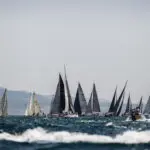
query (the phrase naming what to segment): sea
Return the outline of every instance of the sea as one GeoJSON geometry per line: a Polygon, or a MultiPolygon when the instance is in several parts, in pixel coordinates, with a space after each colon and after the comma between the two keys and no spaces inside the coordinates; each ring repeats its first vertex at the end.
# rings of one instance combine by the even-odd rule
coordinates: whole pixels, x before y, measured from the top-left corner
{"type": "Polygon", "coordinates": [[[109,118],[103,117],[89,117],[69,118],[65,118],[35,117],[13,116],[9,116],[5,118],[0,118],[0,150],[150,150],[150,120],[148,119],[132,122],[134,121],[130,121],[125,117],[113,117],[109,118]]]}

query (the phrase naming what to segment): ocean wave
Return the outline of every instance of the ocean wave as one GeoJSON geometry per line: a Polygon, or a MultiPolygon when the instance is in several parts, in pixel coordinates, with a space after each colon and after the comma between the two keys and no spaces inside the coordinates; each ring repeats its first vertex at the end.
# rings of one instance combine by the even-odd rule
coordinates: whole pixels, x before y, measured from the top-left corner
{"type": "Polygon", "coordinates": [[[23,133],[19,135],[18,134],[12,135],[14,134],[5,133],[7,132],[0,133],[0,140],[4,140],[16,142],[20,142],[37,143],[41,143],[39,144],[46,143],[75,143],[79,142],[92,143],[98,143],[103,144],[112,143],[129,144],[148,143],[150,142],[150,131],[139,131],[141,132],[133,131],[127,131],[122,134],[116,135],[117,136],[113,138],[113,137],[102,135],[92,135],[84,133],[71,133],[66,131],[56,132],[49,132],[45,130],[42,128],[39,127],[34,129],[29,129],[27,130],[23,133]]]}

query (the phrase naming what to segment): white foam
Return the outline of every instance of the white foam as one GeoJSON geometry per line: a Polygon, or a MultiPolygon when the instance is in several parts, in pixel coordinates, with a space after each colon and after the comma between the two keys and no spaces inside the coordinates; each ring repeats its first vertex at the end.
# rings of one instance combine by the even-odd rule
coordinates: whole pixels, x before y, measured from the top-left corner
{"type": "Polygon", "coordinates": [[[40,143],[57,143],[55,142],[62,143],[74,143],[79,142],[98,143],[119,143],[130,144],[145,143],[149,143],[150,141],[150,131],[143,131],[139,132],[135,131],[127,131],[125,132],[121,135],[117,135],[117,136],[113,138],[109,136],[99,135],[91,135],[84,133],[72,133],[64,131],[58,132],[48,132],[42,128],[36,128],[34,129],[29,129],[20,135],[15,135],[7,133],[0,133],[0,140],[7,140],[17,142],[26,142],[33,143],[31,142],[40,143]]]}
{"type": "Polygon", "coordinates": [[[105,126],[112,126],[114,124],[112,122],[108,122],[105,126]]]}

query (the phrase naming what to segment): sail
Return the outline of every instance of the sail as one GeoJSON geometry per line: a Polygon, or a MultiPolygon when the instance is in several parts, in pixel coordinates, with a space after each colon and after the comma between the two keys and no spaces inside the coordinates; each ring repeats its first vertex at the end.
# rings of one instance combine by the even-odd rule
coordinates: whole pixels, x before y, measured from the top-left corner
{"type": "Polygon", "coordinates": [[[144,114],[150,114],[150,95],[149,97],[147,103],[144,110],[144,114]]]}
{"type": "Polygon", "coordinates": [[[98,97],[95,84],[93,84],[93,112],[100,112],[100,107],[98,99],[98,97]]]}
{"type": "Polygon", "coordinates": [[[59,82],[58,82],[56,91],[53,103],[52,104],[51,113],[54,114],[59,114],[63,112],[65,108],[65,95],[64,84],[61,76],[59,73],[59,82]]]}
{"type": "Polygon", "coordinates": [[[121,104],[119,109],[118,110],[118,111],[116,115],[119,116],[121,112],[123,105],[124,101],[124,97],[125,93],[124,92],[121,104]]]}
{"type": "Polygon", "coordinates": [[[36,97],[36,95],[37,94],[33,93],[33,102],[34,110],[34,114],[35,116],[40,115],[41,111],[41,109],[36,97]]]}
{"type": "Polygon", "coordinates": [[[130,113],[130,112],[132,108],[131,100],[130,95],[129,93],[129,95],[126,107],[125,112],[126,113],[130,113]]]}
{"type": "Polygon", "coordinates": [[[118,109],[119,106],[123,96],[126,88],[127,82],[126,82],[124,87],[116,103],[114,107],[114,109],[115,115],[117,113],[118,109]]]}
{"type": "Polygon", "coordinates": [[[110,107],[108,112],[114,112],[114,108],[116,101],[117,88],[118,87],[116,87],[113,97],[110,107]]]}
{"type": "Polygon", "coordinates": [[[7,94],[7,89],[5,89],[5,90],[2,97],[0,101],[0,116],[3,116],[4,117],[8,115],[8,107],[7,94]]]}
{"type": "Polygon", "coordinates": [[[141,113],[142,113],[143,105],[143,101],[142,103],[143,97],[141,97],[138,107],[139,107],[141,113]]]}
{"type": "Polygon", "coordinates": [[[90,97],[86,110],[87,115],[88,113],[91,114],[92,112],[92,103],[93,95],[93,91],[90,96],[90,97]]]}
{"type": "Polygon", "coordinates": [[[77,91],[74,105],[75,111],[76,112],[80,115],[81,115],[86,113],[86,109],[87,105],[86,107],[87,103],[86,105],[86,99],[85,99],[83,91],[79,82],[77,91]]]}
{"type": "Polygon", "coordinates": [[[36,94],[34,93],[32,94],[31,95],[31,96],[29,100],[29,104],[28,104],[25,112],[25,116],[37,116],[41,114],[41,109],[36,97],[36,94]]]}
{"type": "Polygon", "coordinates": [[[66,107],[68,108],[66,108],[68,112],[70,112],[74,113],[75,112],[74,109],[72,101],[72,97],[71,96],[68,82],[66,73],[66,69],[64,66],[65,76],[65,93],[67,94],[66,99],[66,107]]]}

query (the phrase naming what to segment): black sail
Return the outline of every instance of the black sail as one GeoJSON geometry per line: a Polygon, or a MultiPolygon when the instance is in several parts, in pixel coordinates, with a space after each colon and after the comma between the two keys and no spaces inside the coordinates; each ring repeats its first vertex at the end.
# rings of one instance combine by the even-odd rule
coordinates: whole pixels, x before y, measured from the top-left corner
{"type": "Polygon", "coordinates": [[[92,113],[92,100],[93,94],[92,92],[87,106],[86,113],[92,113]]]}
{"type": "Polygon", "coordinates": [[[86,103],[86,99],[85,99],[83,91],[81,86],[79,82],[77,91],[74,105],[75,111],[76,112],[80,115],[87,113],[86,112],[87,104],[86,103]]]}
{"type": "Polygon", "coordinates": [[[125,93],[124,92],[121,104],[116,115],[119,116],[121,112],[123,105],[124,101],[124,97],[125,93]]]}
{"type": "Polygon", "coordinates": [[[143,101],[142,103],[143,97],[141,97],[138,107],[139,107],[141,113],[142,113],[143,105],[143,101]]]}
{"type": "Polygon", "coordinates": [[[81,110],[79,98],[79,93],[77,88],[77,90],[74,104],[75,113],[76,111],[80,116],[82,112],[81,110]]]}
{"type": "Polygon", "coordinates": [[[51,113],[53,114],[57,114],[62,113],[65,108],[65,97],[64,84],[61,76],[59,73],[59,82],[58,82],[56,91],[53,103],[52,104],[51,113]]]}
{"type": "Polygon", "coordinates": [[[114,109],[115,115],[117,113],[119,106],[124,94],[126,88],[127,82],[126,82],[124,87],[115,105],[114,109]]]}
{"type": "Polygon", "coordinates": [[[117,89],[117,87],[116,87],[113,97],[110,107],[108,112],[114,112],[114,108],[116,101],[117,89]]]}
{"type": "Polygon", "coordinates": [[[95,84],[93,84],[93,112],[100,112],[100,106],[97,93],[95,84]]]}
{"type": "Polygon", "coordinates": [[[125,112],[126,113],[130,113],[130,112],[132,108],[131,100],[130,95],[129,93],[129,95],[126,107],[125,112]]]}
{"type": "Polygon", "coordinates": [[[148,99],[148,100],[143,113],[146,114],[150,114],[150,95],[148,99]]]}

